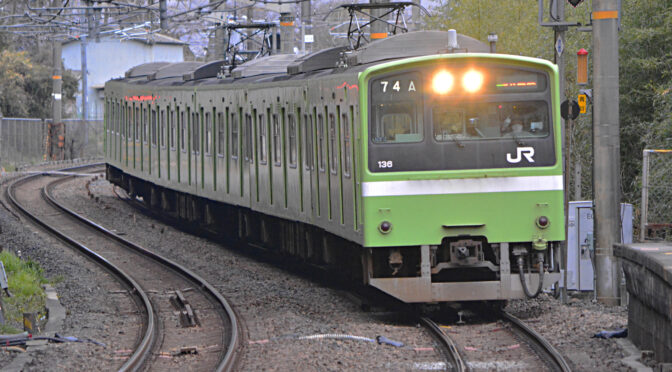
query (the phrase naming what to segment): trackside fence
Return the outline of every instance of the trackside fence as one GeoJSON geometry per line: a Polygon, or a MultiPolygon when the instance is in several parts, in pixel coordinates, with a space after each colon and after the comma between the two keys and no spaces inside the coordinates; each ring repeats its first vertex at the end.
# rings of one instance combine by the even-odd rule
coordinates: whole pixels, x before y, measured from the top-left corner
{"type": "MultiPolygon", "coordinates": [[[[35,163],[51,159],[46,159],[48,140],[48,126],[52,119],[16,118],[5,118],[0,115],[0,161],[4,166],[11,165],[15,166],[35,163]]],[[[103,120],[92,120],[64,119],[63,123],[65,127],[65,133],[63,143],[63,159],[70,159],[103,156],[103,120]]]]}
{"type": "Polygon", "coordinates": [[[658,150],[646,149],[643,151],[642,174],[642,191],[640,237],[640,241],[651,240],[663,240],[672,241],[672,150],[658,150]]]}

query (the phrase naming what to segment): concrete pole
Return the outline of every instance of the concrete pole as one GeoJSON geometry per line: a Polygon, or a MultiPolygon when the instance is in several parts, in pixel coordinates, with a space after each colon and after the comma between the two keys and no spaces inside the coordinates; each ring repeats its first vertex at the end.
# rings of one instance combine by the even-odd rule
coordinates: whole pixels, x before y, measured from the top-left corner
{"type": "Polygon", "coordinates": [[[282,12],[280,15],[281,46],[281,53],[286,54],[290,54],[294,53],[294,32],[295,28],[294,15],[289,12],[282,12]]]}
{"type": "Polygon", "coordinates": [[[54,39],[53,46],[53,74],[52,78],[53,82],[52,107],[52,112],[53,124],[59,124],[62,120],[62,70],[61,63],[62,45],[60,41],[54,39]]]}
{"type": "Polygon", "coordinates": [[[613,255],[613,244],[618,242],[620,237],[620,180],[619,87],[618,0],[593,0],[593,75],[594,93],[593,116],[593,131],[594,161],[593,178],[595,205],[595,225],[596,237],[595,254],[597,277],[597,300],[607,305],[619,305],[619,272],[618,261],[613,255]]]}
{"type": "MultiPolygon", "coordinates": [[[[417,31],[421,30],[421,25],[420,16],[421,18],[420,8],[417,6],[412,6],[411,12],[412,22],[410,26],[409,24],[410,31],[417,31]]],[[[421,5],[421,0],[412,0],[413,3],[417,5],[421,5]]]]}
{"type": "MultiPolygon", "coordinates": [[[[381,21],[375,21],[372,17],[371,19],[372,23],[370,29],[370,41],[373,41],[386,38],[388,33],[388,25],[381,21]]],[[[371,15],[379,17],[386,11],[383,9],[377,10],[372,8],[371,15]]],[[[388,0],[370,0],[370,4],[379,4],[388,3],[388,0]]]]}
{"type": "Polygon", "coordinates": [[[302,35],[302,52],[306,53],[310,53],[314,50],[320,50],[315,47],[317,41],[313,32],[312,25],[311,12],[312,12],[310,0],[306,0],[301,3],[301,13],[302,35]],[[313,35],[313,42],[306,44],[305,39],[306,35],[313,35]]]}
{"type": "Polygon", "coordinates": [[[167,12],[167,7],[166,0],[159,0],[159,7],[160,25],[160,29],[165,32],[166,31],[168,27],[167,12]]]}

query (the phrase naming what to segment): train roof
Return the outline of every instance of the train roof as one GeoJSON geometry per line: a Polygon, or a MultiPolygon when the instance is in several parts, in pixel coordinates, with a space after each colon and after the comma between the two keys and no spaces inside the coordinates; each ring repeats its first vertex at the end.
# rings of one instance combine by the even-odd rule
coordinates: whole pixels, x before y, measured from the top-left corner
{"type": "Polygon", "coordinates": [[[481,53],[489,53],[489,45],[478,40],[464,35],[457,35],[458,48],[448,48],[448,32],[440,31],[418,31],[396,35],[364,45],[356,50],[351,50],[343,46],[322,50],[306,55],[283,54],[267,56],[249,61],[232,69],[222,60],[207,63],[197,62],[186,62],[176,63],[156,62],[139,65],[128,70],[122,80],[126,82],[149,85],[201,85],[224,84],[236,82],[258,82],[300,79],[350,70],[360,71],[367,66],[379,62],[405,58],[444,53],[458,53],[462,52],[481,53]]]}

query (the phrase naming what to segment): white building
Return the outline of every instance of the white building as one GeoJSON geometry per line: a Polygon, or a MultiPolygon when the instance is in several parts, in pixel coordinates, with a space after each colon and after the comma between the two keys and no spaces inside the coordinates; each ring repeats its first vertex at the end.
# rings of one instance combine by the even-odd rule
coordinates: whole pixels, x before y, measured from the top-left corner
{"type": "MultiPolygon", "coordinates": [[[[184,56],[183,47],[186,43],[174,38],[159,34],[153,34],[123,39],[113,36],[102,36],[99,41],[90,40],[86,43],[87,83],[87,113],[89,119],[103,119],[104,95],[103,89],[105,82],[113,78],[122,77],[129,68],[140,64],[152,62],[184,62],[184,56]]],[[[63,43],[62,54],[64,68],[81,74],[82,64],[82,43],[79,39],[63,43]]],[[[83,118],[81,99],[81,78],[80,80],[80,93],[77,97],[77,116],[83,118]]]]}

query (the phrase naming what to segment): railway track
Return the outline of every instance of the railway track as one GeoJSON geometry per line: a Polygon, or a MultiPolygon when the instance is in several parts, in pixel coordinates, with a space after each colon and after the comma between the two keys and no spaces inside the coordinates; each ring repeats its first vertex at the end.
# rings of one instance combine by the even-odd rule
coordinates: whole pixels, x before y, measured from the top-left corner
{"type": "MultiPolygon", "coordinates": [[[[120,370],[165,370],[175,368],[173,358],[188,354],[188,369],[225,371],[234,369],[240,341],[239,323],[234,312],[222,295],[211,285],[194,273],[178,264],[124,239],[62,205],[52,195],[52,189],[72,177],[54,179],[40,173],[17,180],[7,188],[7,198],[21,213],[107,270],[126,288],[136,306],[136,311],[142,320],[140,325],[129,327],[135,329],[136,336],[132,351],[119,367],[120,370]]],[[[92,167],[100,169],[100,165],[88,165],[68,170],[89,171],[92,167]]]]}
{"type": "Polygon", "coordinates": [[[458,326],[444,326],[427,317],[421,318],[421,322],[444,346],[448,370],[457,372],[468,371],[511,370],[543,370],[565,372],[572,371],[560,353],[546,340],[518,318],[506,312],[502,312],[500,320],[493,323],[473,324],[458,326]]]}

